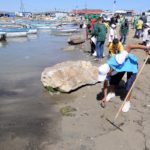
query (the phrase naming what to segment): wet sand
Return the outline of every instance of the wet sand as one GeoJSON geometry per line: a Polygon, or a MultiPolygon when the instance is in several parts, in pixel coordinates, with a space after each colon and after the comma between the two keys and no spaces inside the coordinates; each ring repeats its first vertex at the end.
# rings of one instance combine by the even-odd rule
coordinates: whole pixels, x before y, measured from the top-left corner
{"type": "Polygon", "coordinates": [[[59,134],[61,129],[61,116],[56,107],[56,103],[62,103],[69,100],[75,96],[69,95],[61,95],[51,96],[43,87],[41,81],[40,83],[41,74],[45,67],[51,66],[59,62],[72,59],[79,59],[83,56],[80,52],[76,52],[64,53],[61,48],[65,46],[66,44],[67,37],[57,37],[40,32],[37,37],[9,39],[6,43],[3,43],[3,47],[0,48],[0,110],[0,150],[34,150],[38,149],[43,150],[44,145],[47,144],[56,143],[60,138],[59,134]]]}
{"type": "MultiPolygon", "coordinates": [[[[40,77],[41,73],[45,67],[50,66],[54,64],[68,59],[73,60],[80,59],[91,60],[94,65],[99,66],[99,64],[93,60],[94,58],[85,53],[84,54],[80,51],[68,52],[62,52],[61,48],[65,45],[66,39],[59,45],[54,42],[53,44],[57,46],[57,56],[49,51],[49,47],[51,44],[47,34],[44,34],[36,40],[32,40],[31,48],[27,49],[27,53],[23,54],[20,52],[22,45],[18,48],[16,53],[8,51],[7,47],[0,49],[1,53],[0,58],[1,62],[0,65],[3,71],[0,75],[0,135],[0,150],[18,150],[22,149],[27,150],[101,150],[99,149],[107,150],[111,149],[118,150],[146,150],[150,149],[150,131],[149,127],[150,119],[149,114],[150,106],[149,91],[150,87],[149,78],[150,80],[149,71],[150,67],[147,63],[133,91],[131,108],[128,113],[121,113],[115,123],[116,127],[111,123],[122,102],[121,99],[121,95],[118,93],[117,97],[113,99],[113,101],[108,103],[105,109],[101,108],[97,99],[97,95],[101,90],[101,83],[91,86],[86,86],[70,94],[65,94],[51,95],[46,91],[44,89],[40,81],[40,77]],[[67,106],[70,106],[76,109],[71,116],[64,116],[60,113],[60,109],[67,106]],[[39,44],[37,52],[34,41],[42,43],[42,52],[39,48],[39,44]],[[44,35],[47,42],[46,46],[42,38],[44,35]],[[23,59],[25,63],[21,63],[23,59]]],[[[135,52],[140,59],[139,62],[142,64],[146,54],[137,50],[135,52]]],[[[131,33],[128,42],[132,43],[139,41],[131,38],[131,33]]],[[[12,43],[12,50],[15,43],[12,43]]],[[[26,43],[22,43],[25,47],[26,43]]],[[[57,40],[59,41],[59,36],[57,40]]]]}
{"type": "MultiPolygon", "coordinates": [[[[102,85],[99,83],[95,85],[91,86],[86,86],[75,92],[70,95],[77,95],[71,102],[62,103],[56,106],[58,111],[62,108],[69,106],[77,110],[70,116],[62,116],[61,126],[60,139],[57,143],[45,146],[45,150],[61,150],[59,149],[68,150],[111,150],[146,150],[150,149],[150,130],[149,126],[150,120],[149,113],[150,115],[150,92],[149,94],[150,87],[149,64],[146,65],[142,73],[133,90],[131,108],[128,113],[121,113],[114,123],[114,118],[116,114],[122,103],[123,97],[123,88],[121,85],[117,91],[117,95],[112,102],[108,102],[105,109],[101,108],[99,104],[98,96],[102,90],[102,85]]],[[[142,64],[146,57],[146,53],[136,49],[133,53],[134,53],[138,56],[139,60],[139,68],[142,64]]],[[[128,43],[136,43],[140,41],[132,38],[133,34],[132,29],[128,38],[128,43]]],[[[99,66],[99,64],[92,59],[93,64],[99,66]]],[[[105,62],[105,59],[102,61],[105,62]]]]}

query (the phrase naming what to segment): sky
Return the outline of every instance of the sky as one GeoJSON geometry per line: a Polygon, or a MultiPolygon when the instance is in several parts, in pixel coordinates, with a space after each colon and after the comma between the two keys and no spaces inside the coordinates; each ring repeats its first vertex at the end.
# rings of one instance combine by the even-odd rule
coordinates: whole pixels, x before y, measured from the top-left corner
{"type": "MultiPolygon", "coordinates": [[[[21,5],[21,1],[23,2],[24,10],[27,11],[37,12],[53,10],[71,10],[77,8],[77,9],[90,8],[88,9],[93,8],[105,10],[113,10],[113,4],[114,0],[0,0],[0,11],[20,11],[21,5]]],[[[115,10],[126,9],[133,9],[137,11],[137,12],[141,12],[150,9],[150,0],[116,0],[116,3],[115,10]]]]}

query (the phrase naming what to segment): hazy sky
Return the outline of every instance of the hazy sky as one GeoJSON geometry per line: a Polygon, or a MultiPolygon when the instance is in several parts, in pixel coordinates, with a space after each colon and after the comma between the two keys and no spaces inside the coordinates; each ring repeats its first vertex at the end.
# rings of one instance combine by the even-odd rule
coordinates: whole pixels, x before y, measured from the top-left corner
{"type": "MultiPolygon", "coordinates": [[[[112,10],[113,8],[113,1],[115,0],[22,0],[24,5],[25,11],[43,11],[54,10],[56,7],[56,9],[67,10],[75,9],[76,7],[80,9],[83,8],[85,8],[85,6],[88,8],[94,8],[106,10],[112,10]]],[[[134,9],[138,11],[149,10],[150,8],[150,0],[116,0],[116,10],[121,9],[134,9]]],[[[20,9],[21,4],[21,0],[0,0],[0,11],[6,10],[7,11],[19,11],[20,9]]]]}

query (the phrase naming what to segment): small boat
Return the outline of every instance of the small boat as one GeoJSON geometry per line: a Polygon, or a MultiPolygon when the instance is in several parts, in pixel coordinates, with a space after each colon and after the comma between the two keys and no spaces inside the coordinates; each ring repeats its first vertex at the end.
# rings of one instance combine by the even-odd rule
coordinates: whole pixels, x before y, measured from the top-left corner
{"type": "Polygon", "coordinates": [[[6,37],[26,37],[27,36],[27,32],[7,32],[6,35],[6,37]]]}
{"type": "Polygon", "coordinates": [[[62,24],[57,26],[56,26],[52,28],[51,29],[51,33],[56,34],[63,34],[64,33],[65,34],[70,33],[79,32],[79,28],[76,26],[68,24],[66,25],[62,24]]]}
{"type": "Polygon", "coordinates": [[[77,29],[72,29],[74,28],[70,29],[58,29],[57,31],[61,33],[72,33],[80,31],[77,29]]]}
{"type": "Polygon", "coordinates": [[[37,34],[37,29],[35,29],[29,28],[27,33],[30,34],[37,34]]]}
{"type": "Polygon", "coordinates": [[[37,33],[37,29],[32,27],[32,26],[28,24],[22,23],[21,26],[22,24],[22,29],[26,30],[27,32],[27,34],[36,34],[37,33]]]}
{"type": "Polygon", "coordinates": [[[40,24],[42,23],[38,24],[31,24],[30,26],[37,29],[41,30],[45,30],[46,28],[46,30],[51,28],[50,25],[44,24],[40,24]]]}
{"type": "Polygon", "coordinates": [[[23,37],[27,36],[28,29],[24,28],[2,28],[1,27],[0,32],[5,32],[6,34],[6,38],[9,37],[23,37]]]}

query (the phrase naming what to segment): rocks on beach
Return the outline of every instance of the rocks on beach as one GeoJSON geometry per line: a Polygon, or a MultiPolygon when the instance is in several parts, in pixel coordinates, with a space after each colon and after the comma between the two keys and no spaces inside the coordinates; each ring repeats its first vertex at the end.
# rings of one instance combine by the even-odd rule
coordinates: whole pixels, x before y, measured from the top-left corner
{"type": "Polygon", "coordinates": [[[91,49],[90,40],[87,40],[85,36],[85,31],[80,31],[79,33],[73,34],[72,35],[68,40],[68,45],[62,49],[65,51],[69,51],[82,50],[83,52],[87,52],[90,53],[91,51],[91,49]]]}
{"type": "Polygon", "coordinates": [[[69,92],[77,89],[83,86],[88,85],[92,85],[97,83],[98,70],[97,67],[92,65],[91,62],[87,61],[68,61],[66,62],[60,63],[48,68],[44,68],[46,69],[42,72],[41,79],[42,82],[44,87],[54,89],[58,91],[65,92],[69,92]]]}
{"type": "Polygon", "coordinates": [[[85,38],[83,35],[84,34],[79,34],[81,35],[75,35],[71,36],[68,40],[68,43],[71,45],[75,45],[84,43],[86,39],[85,38]]]}

